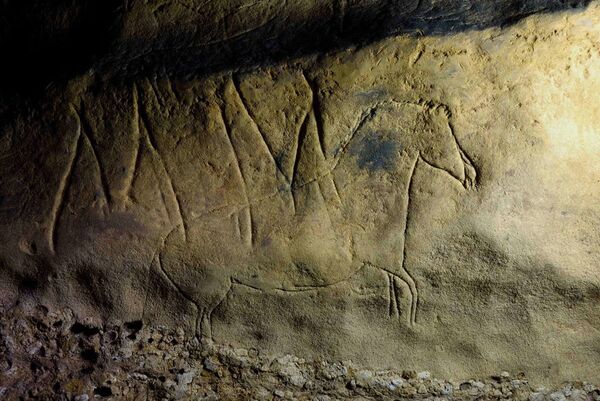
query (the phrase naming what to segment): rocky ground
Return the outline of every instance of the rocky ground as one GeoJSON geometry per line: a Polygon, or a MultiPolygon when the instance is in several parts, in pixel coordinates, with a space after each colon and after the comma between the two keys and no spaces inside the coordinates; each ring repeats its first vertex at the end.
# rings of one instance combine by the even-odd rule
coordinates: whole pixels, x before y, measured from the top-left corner
{"type": "Polygon", "coordinates": [[[17,307],[3,314],[0,323],[0,399],[5,400],[200,400],[305,400],[326,401],[335,400],[468,399],[479,400],[506,399],[538,401],[600,400],[600,389],[592,384],[578,382],[568,383],[559,389],[538,388],[529,383],[525,375],[502,372],[493,377],[455,382],[432,378],[429,372],[399,371],[373,371],[362,369],[351,362],[309,361],[289,355],[274,357],[263,355],[256,349],[240,349],[201,342],[185,335],[183,331],[147,326],[140,321],[102,326],[76,320],[71,311],[51,312],[46,307],[39,306],[32,308],[17,307]]]}

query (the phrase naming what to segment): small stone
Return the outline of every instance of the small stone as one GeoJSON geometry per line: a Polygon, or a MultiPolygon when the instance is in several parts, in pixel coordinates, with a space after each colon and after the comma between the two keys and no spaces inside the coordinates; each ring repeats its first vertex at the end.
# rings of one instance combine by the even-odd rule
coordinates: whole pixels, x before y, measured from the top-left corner
{"type": "Polygon", "coordinates": [[[147,375],[136,372],[129,374],[129,378],[130,377],[136,380],[144,382],[148,380],[148,376],[147,375]]]}
{"type": "Polygon", "coordinates": [[[524,383],[522,381],[518,380],[512,380],[510,383],[513,388],[516,389],[520,388],[524,383]]]}
{"type": "Polygon", "coordinates": [[[579,401],[583,401],[587,399],[587,394],[583,391],[579,389],[574,389],[570,397],[569,396],[570,400],[579,401]]]}
{"type": "Polygon", "coordinates": [[[314,401],[331,401],[331,397],[327,395],[323,394],[318,394],[314,399],[314,401]]]}
{"type": "Polygon", "coordinates": [[[572,395],[573,385],[571,384],[569,384],[565,386],[562,391],[563,393],[566,397],[570,397],[572,395]]]}
{"type": "Polygon", "coordinates": [[[357,386],[362,387],[368,387],[368,386],[372,380],[373,376],[372,372],[368,370],[362,370],[357,373],[356,378],[356,382],[357,386]]]}
{"type": "Polygon", "coordinates": [[[351,390],[355,390],[357,386],[356,382],[354,379],[347,382],[346,387],[347,389],[351,390]]]}
{"type": "Polygon", "coordinates": [[[588,393],[590,393],[595,390],[595,386],[591,384],[587,383],[583,384],[583,390],[587,392],[588,393]]]}
{"type": "Polygon", "coordinates": [[[209,390],[205,396],[198,399],[198,401],[219,401],[220,397],[219,398],[218,394],[211,390],[209,390]]]}
{"type": "Polygon", "coordinates": [[[333,363],[333,364],[322,362],[320,372],[326,379],[330,380],[335,379],[341,377],[345,377],[348,373],[348,368],[338,363],[333,363]]]}
{"type": "Polygon", "coordinates": [[[89,401],[89,396],[86,394],[80,394],[82,395],[78,395],[73,398],[74,401],[89,401]]]}
{"type": "Polygon", "coordinates": [[[218,371],[219,365],[219,364],[215,359],[214,357],[207,357],[206,359],[205,357],[203,364],[206,370],[207,370],[214,373],[218,371]]]}
{"type": "Polygon", "coordinates": [[[193,380],[197,373],[193,370],[191,370],[177,375],[177,383],[181,385],[186,385],[192,383],[193,380]]]}
{"type": "Polygon", "coordinates": [[[529,397],[529,401],[543,401],[544,399],[544,394],[540,392],[533,392],[535,393],[531,393],[529,397]]]}
{"type": "Polygon", "coordinates": [[[549,399],[553,401],[566,401],[565,393],[564,395],[563,392],[556,391],[558,392],[554,392],[549,395],[549,399]]]}
{"type": "Polygon", "coordinates": [[[166,388],[173,388],[177,386],[177,383],[173,380],[169,378],[164,381],[163,386],[166,388]]]}
{"type": "Polygon", "coordinates": [[[281,390],[277,389],[273,391],[273,394],[278,397],[281,398],[283,398],[285,396],[285,392],[281,390]]]}
{"type": "Polygon", "coordinates": [[[402,373],[402,378],[406,379],[407,380],[414,379],[418,376],[417,375],[416,371],[412,370],[404,370],[402,373]]]}
{"type": "Polygon", "coordinates": [[[176,330],[176,331],[178,338],[183,339],[185,336],[185,330],[184,332],[183,328],[179,327],[176,330]]]}
{"type": "Polygon", "coordinates": [[[402,385],[406,382],[403,379],[399,378],[395,378],[391,380],[391,384],[397,387],[403,386],[402,385]]]}
{"type": "Polygon", "coordinates": [[[453,392],[453,386],[449,383],[444,383],[441,387],[440,393],[443,395],[451,395],[453,392]]]}
{"type": "Polygon", "coordinates": [[[288,377],[289,382],[294,386],[301,388],[305,385],[306,381],[306,380],[302,374],[293,374],[288,377]]]}
{"type": "Polygon", "coordinates": [[[426,371],[422,371],[417,374],[417,378],[420,380],[430,380],[431,376],[430,372],[426,371]]]}
{"type": "Polygon", "coordinates": [[[255,393],[256,397],[260,400],[268,400],[272,398],[271,396],[271,392],[265,388],[261,386],[259,386],[255,393]]]}

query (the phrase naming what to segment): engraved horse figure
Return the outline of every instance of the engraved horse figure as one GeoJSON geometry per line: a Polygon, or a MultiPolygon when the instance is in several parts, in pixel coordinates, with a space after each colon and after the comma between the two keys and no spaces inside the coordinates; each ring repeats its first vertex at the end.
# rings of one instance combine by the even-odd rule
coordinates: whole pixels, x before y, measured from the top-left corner
{"type": "Polygon", "coordinates": [[[154,261],[179,292],[197,307],[196,329],[204,337],[211,338],[211,314],[226,298],[233,285],[242,285],[261,290],[302,291],[325,287],[347,280],[365,266],[377,267],[387,274],[390,288],[389,315],[401,317],[399,298],[404,295],[408,297],[410,308],[406,313],[409,326],[416,323],[418,300],[418,285],[405,265],[406,253],[406,235],[415,170],[420,167],[439,169],[468,189],[475,187],[476,171],[472,162],[457,142],[446,106],[423,102],[413,102],[391,99],[374,103],[357,118],[356,124],[329,155],[323,149],[314,104],[306,114],[299,133],[293,172],[286,176],[271,154],[257,146],[251,146],[251,137],[260,135],[243,105],[239,90],[232,83],[226,87],[220,109],[222,131],[210,135],[222,135],[230,146],[228,163],[234,166],[236,173],[227,179],[237,179],[241,201],[212,210],[178,225],[170,231],[154,261]]]}

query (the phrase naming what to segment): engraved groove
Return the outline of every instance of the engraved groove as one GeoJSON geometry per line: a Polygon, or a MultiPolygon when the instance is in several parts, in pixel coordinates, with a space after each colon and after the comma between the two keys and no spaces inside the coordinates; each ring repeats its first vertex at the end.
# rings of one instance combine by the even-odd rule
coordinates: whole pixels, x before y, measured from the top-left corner
{"type": "MultiPolygon", "coordinates": [[[[295,189],[301,188],[296,183],[297,178],[300,159],[302,152],[302,148],[307,132],[310,109],[305,115],[302,123],[298,132],[298,136],[297,145],[295,151],[295,155],[290,186],[290,188],[293,200],[294,214],[297,209],[296,199],[295,194],[295,189]]],[[[309,181],[314,183],[314,180],[309,181]]],[[[302,183],[303,185],[309,183],[302,183]]]]}
{"type": "Polygon", "coordinates": [[[407,283],[411,292],[411,305],[410,320],[412,326],[417,323],[417,309],[419,296],[417,284],[414,278],[405,266],[407,257],[407,241],[408,229],[410,221],[410,216],[411,194],[413,190],[414,180],[414,176],[418,162],[423,159],[419,155],[416,159],[411,168],[407,187],[406,200],[405,225],[403,235],[403,249],[401,267],[402,271],[407,275],[411,282],[407,283]]]}
{"type": "Polygon", "coordinates": [[[323,116],[322,116],[320,100],[318,96],[319,91],[316,82],[307,78],[303,70],[301,72],[303,78],[307,84],[311,92],[311,108],[313,112],[316,124],[317,134],[319,145],[321,152],[324,157],[326,156],[325,139],[324,131],[323,126],[323,116]]]}
{"type": "MultiPolygon", "coordinates": [[[[282,190],[277,190],[265,196],[248,201],[242,204],[238,203],[222,205],[209,210],[191,219],[190,222],[214,213],[216,213],[225,209],[235,207],[243,207],[256,204],[272,198],[281,194],[282,190]]],[[[295,192],[309,185],[330,175],[333,177],[333,174],[339,163],[335,163],[332,168],[326,170],[319,175],[312,179],[298,184],[295,183],[284,191],[290,191],[293,197],[295,192]]],[[[430,103],[424,102],[392,101],[390,102],[381,102],[377,104],[380,105],[387,103],[398,103],[423,106],[430,103]]],[[[418,159],[433,168],[438,169],[440,168],[433,166],[422,158],[418,159]]],[[[341,200],[339,189],[334,179],[333,180],[336,190],[341,200]]],[[[370,112],[363,113],[362,121],[364,118],[369,116],[370,112]]],[[[368,110],[374,110],[379,106],[376,106],[368,110]]],[[[443,171],[449,174],[446,170],[440,169],[443,171]]],[[[341,152],[338,152],[338,158],[341,152]]],[[[456,178],[450,175],[454,180],[456,178]]],[[[304,120],[306,122],[307,115],[304,120]]],[[[361,125],[360,121],[357,125],[361,125]]],[[[302,125],[304,126],[304,121],[302,125]]]]}
{"type": "Polygon", "coordinates": [[[470,189],[478,189],[478,185],[477,178],[480,174],[475,164],[462,147],[456,135],[454,126],[450,119],[448,121],[449,128],[459,152],[461,158],[465,165],[464,170],[465,177],[468,177],[467,171],[467,167],[472,168],[474,176],[469,184],[472,188],[470,189]]]}
{"type": "Polygon", "coordinates": [[[209,336],[213,341],[214,339],[212,333],[213,333],[212,326],[212,316],[213,312],[221,306],[233,291],[233,283],[234,285],[233,279],[230,279],[230,284],[228,289],[224,296],[219,301],[215,306],[207,310],[205,317],[207,321],[207,326],[209,330],[209,336]]]}
{"type": "MultiPolygon", "coordinates": [[[[320,285],[318,284],[303,286],[295,286],[290,288],[280,287],[275,287],[270,289],[283,292],[290,293],[298,293],[310,291],[315,291],[321,289],[325,289],[347,282],[351,280],[360,273],[365,267],[370,266],[380,269],[382,269],[371,264],[367,263],[362,263],[360,268],[359,268],[349,276],[337,281],[320,285]]],[[[266,290],[258,286],[243,282],[237,279],[232,278],[232,283],[262,292],[266,290]]]]}
{"type": "Polygon", "coordinates": [[[340,206],[342,202],[338,186],[336,181],[335,178],[332,173],[329,173],[333,186],[334,189],[338,200],[338,204],[339,202],[340,206]]]}
{"type": "MultiPolygon", "coordinates": [[[[50,214],[50,225],[48,239],[49,247],[51,252],[55,254],[56,227],[63,211],[66,194],[70,186],[75,165],[80,156],[82,137],[82,129],[80,121],[78,117],[77,122],[78,122],[77,133],[70,152],[71,157],[68,162],[67,167],[59,182],[59,185],[50,214]]],[[[71,109],[76,116],[78,115],[75,109],[71,104],[71,109]]]]}
{"type": "Polygon", "coordinates": [[[92,128],[89,123],[85,118],[85,114],[83,102],[82,103],[80,112],[75,109],[75,113],[76,112],[82,127],[82,134],[87,141],[90,147],[92,155],[95,161],[99,172],[100,182],[107,203],[107,207],[109,211],[111,210],[112,198],[109,187],[108,182],[105,171],[102,167],[102,164],[97,152],[98,146],[93,136],[92,128]]]}
{"type": "Polygon", "coordinates": [[[249,107],[247,100],[240,89],[239,77],[234,75],[232,78],[233,86],[244,110],[252,122],[259,134],[275,166],[278,171],[285,179],[288,184],[290,183],[290,178],[284,173],[283,168],[277,161],[274,154],[272,147],[269,143],[265,134],[258,124],[256,117],[249,107]]]}
{"type": "Polygon", "coordinates": [[[156,257],[159,269],[167,280],[173,287],[177,291],[181,294],[180,295],[193,304],[196,310],[196,315],[194,321],[194,327],[196,331],[196,334],[198,334],[197,331],[199,316],[198,316],[201,310],[197,302],[187,295],[181,288],[172,278],[167,272],[164,268],[160,254],[156,257]]]}
{"type": "MultiPolygon", "coordinates": [[[[388,268],[376,266],[368,262],[363,262],[360,268],[351,275],[337,282],[318,285],[285,287],[277,287],[273,290],[288,292],[295,292],[315,290],[321,288],[327,288],[342,282],[346,282],[366,266],[376,267],[386,273],[388,280],[389,303],[388,312],[390,317],[399,317],[404,315],[400,301],[400,296],[405,296],[404,288],[400,294],[399,284],[405,283],[409,290],[410,302],[409,325],[414,326],[417,322],[417,314],[419,302],[419,289],[413,276],[406,267],[408,230],[411,223],[411,212],[412,196],[415,191],[414,175],[420,160],[432,167],[437,168],[426,161],[419,152],[411,164],[406,185],[404,227],[402,234],[403,244],[399,266],[388,268]]],[[[307,111],[298,132],[298,138],[295,151],[295,156],[289,189],[291,193],[296,207],[295,191],[316,181],[318,193],[327,207],[326,202],[320,180],[325,177],[330,176],[339,199],[340,195],[332,174],[339,162],[341,156],[346,150],[351,140],[364,124],[374,117],[378,108],[386,104],[407,104],[433,108],[432,102],[413,102],[390,100],[377,103],[361,114],[354,128],[344,139],[335,155],[337,159],[333,167],[310,180],[301,183],[302,173],[301,158],[307,150],[305,146],[307,138],[310,113],[314,111],[314,98],[313,107],[307,111]]],[[[249,214],[249,226],[243,227],[250,230],[248,237],[252,246],[255,235],[251,205],[278,195],[283,191],[279,190],[260,198],[248,199],[248,185],[235,144],[231,123],[228,118],[224,104],[220,103],[219,108],[225,131],[236,162],[237,168],[243,187],[245,203],[221,206],[206,212],[189,220],[193,221],[223,208],[242,206],[249,214]]],[[[461,148],[451,127],[452,135],[462,159],[466,165],[472,166],[472,162],[461,148]]],[[[232,79],[235,90],[243,106],[255,125],[256,121],[252,117],[234,80],[232,79]]],[[[232,277],[231,284],[238,284],[263,292],[263,287],[242,282],[232,277]]],[[[207,316],[209,322],[212,313],[227,297],[231,290],[231,285],[223,299],[213,308],[206,313],[202,310],[203,316],[207,316]]],[[[435,105],[435,108],[442,108],[449,115],[447,107],[442,105],[435,105]]],[[[242,228],[238,216],[238,228],[241,237],[242,228]]],[[[459,179],[446,170],[439,168],[449,174],[455,179],[459,179]]],[[[327,213],[331,222],[331,216],[326,206],[327,213]]],[[[268,144],[263,136],[263,141],[268,148],[268,144]]],[[[323,147],[322,137],[318,141],[323,147]]],[[[317,127],[318,134],[323,131],[317,127]]],[[[313,89],[313,98],[317,95],[313,89]]],[[[169,235],[177,228],[170,230],[169,235]]],[[[319,120],[315,114],[315,121],[319,120]]],[[[269,150],[272,158],[273,153],[269,150]]],[[[198,304],[194,303],[199,309],[198,304]]]]}
{"type": "Polygon", "coordinates": [[[252,215],[251,206],[252,204],[248,195],[248,187],[247,183],[246,178],[241,167],[239,156],[232,137],[231,128],[224,110],[225,105],[220,105],[220,114],[223,124],[225,132],[233,154],[235,160],[238,173],[240,178],[243,185],[242,190],[243,196],[249,212],[249,217],[250,235],[248,236],[249,240],[249,244],[251,247],[253,243],[252,234],[252,215]]]}
{"type": "Polygon", "coordinates": [[[149,150],[161,166],[167,181],[175,206],[180,222],[180,226],[184,240],[187,241],[187,233],[188,229],[187,222],[183,214],[181,201],[177,192],[165,163],[160,154],[155,140],[150,129],[150,125],[146,111],[138,106],[140,126],[144,128],[146,144],[149,150]]]}
{"type": "Polygon", "coordinates": [[[132,119],[133,131],[137,143],[132,156],[133,163],[133,168],[129,170],[129,174],[126,178],[125,195],[127,199],[131,199],[131,191],[136,173],[140,167],[141,161],[141,149],[142,143],[140,127],[138,89],[136,84],[134,82],[132,89],[132,101],[133,115],[132,119]]]}
{"type": "Polygon", "coordinates": [[[251,206],[248,206],[249,220],[250,224],[249,225],[249,245],[252,246],[254,245],[254,237],[255,227],[253,215],[251,206]]]}
{"type": "Polygon", "coordinates": [[[325,198],[321,185],[320,181],[317,181],[317,187],[319,191],[319,194],[321,198],[326,211],[330,226],[333,227],[334,225],[333,220],[331,216],[331,212],[330,212],[328,203],[325,198]]]}
{"type": "Polygon", "coordinates": [[[393,316],[394,304],[393,283],[393,277],[389,272],[385,275],[387,276],[388,290],[388,298],[389,296],[388,303],[388,317],[392,317],[393,316]]]}

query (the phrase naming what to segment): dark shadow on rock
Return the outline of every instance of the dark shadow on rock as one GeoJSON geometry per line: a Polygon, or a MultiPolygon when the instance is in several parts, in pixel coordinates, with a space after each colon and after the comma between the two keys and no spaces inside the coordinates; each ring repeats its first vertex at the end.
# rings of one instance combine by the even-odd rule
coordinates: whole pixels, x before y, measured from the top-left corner
{"type": "Polygon", "coordinates": [[[7,97],[16,93],[31,96],[38,96],[51,82],[64,81],[88,69],[109,50],[110,45],[121,24],[120,0],[5,0],[0,3],[0,52],[2,59],[0,66],[0,96],[7,97]]]}
{"type": "Polygon", "coordinates": [[[586,6],[592,0],[394,0],[318,0],[284,1],[272,0],[249,4],[229,0],[208,2],[167,0],[160,8],[135,0],[60,0],[49,2],[45,0],[4,0],[0,5],[0,52],[3,56],[0,73],[0,96],[19,94],[29,96],[41,93],[50,82],[59,83],[93,68],[106,79],[119,78],[127,80],[135,76],[163,75],[182,78],[229,70],[244,70],[297,58],[370,43],[388,36],[402,33],[445,34],[513,23],[528,15],[586,6]],[[188,8],[199,3],[195,10],[166,14],[168,7],[183,7],[184,2],[188,8]],[[168,15],[161,19],[159,12],[168,15]]]}

